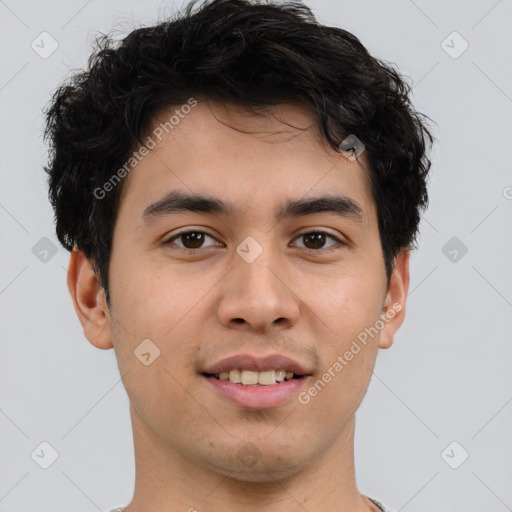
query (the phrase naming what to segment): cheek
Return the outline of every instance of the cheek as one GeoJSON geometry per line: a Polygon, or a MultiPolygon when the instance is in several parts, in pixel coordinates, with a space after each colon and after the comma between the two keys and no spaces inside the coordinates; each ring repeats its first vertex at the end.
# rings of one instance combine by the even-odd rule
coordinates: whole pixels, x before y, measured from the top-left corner
{"type": "Polygon", "coordinates": [[[117,326],[113,331],[117,357],[121,365],[139,370],[140,364],[134,358],[134,352],[143,340],[150,339],[159,351],[159,363],[173,374],[188,379],[192,370],[183,365],[183,361],[191,361],[199,346],[198,330],[204,321],[204,306],[201,300],[215,284],[216,280],[203,277],[199,279],[189,272],[174,270],[170,272],[150,262],[139,263],[132,261],[118,263],[117,270],[112,276],[111,294],[113,307],[112,315],[117,326]]]}
{"type": "Polygon", "coordinates": [[[187,292],[183,277],[164,278],[155,266],[139,267],[133,263],[121,266],[112,280],[112,329],[117,360],[124,385],[132,403],[141,417],[157,431],[161,427],[163,436],[167,428],[173,431],[187,430],[183,423],[190,420],[189,416],[201,414],[200,408],[186,392],[194,375],[192,366],[183,364],[192,360],[198,348],[197,331],[199,308],[194,308],[203,292],[199,295],[187,292]],[[189,411],[186,416],[177,404],[187,404],[189,411]]]}
{"type": "Polygon", "coordinates": [[[355,270],[339,275],[334,274],[330,277],[328,285],[324,286],[316,296],[315,300],[316,304],[315,309],[320,319],[330,328],[329,332],[342,344],[349,338],[355,337],[366,328],[374,324],[382,310],[382,297],[384,293],[384,286],[382,279],[355,270]]]}
{"type": "Polygon", "coordinates": [[[369,304],[368,297],[351,295],[338,300],[338,317],[330,319],[329,337],[323,338],[319,343],[322,362],[320,371],[311,381],[310,385],[299,395],[299,402],[305,407],[310,407],[310,416],[319,419],[325,434],[330,433],[334,435],[338,432],[341,425],[348,421],[358,408],[367,390],[377,356],[379,335],[368,335],[368,329],[376,323],[380,310],[377,303],[369,304]]]}
{"type": "Polygon", "coordinates": [[[114,314],[130,326],[130,330],[136,335],[149,337],[162,338],[193,305],[193,300],[197,294],[194,290],[198,284],[188,280],[178,269],[171,272],[150,259],[134,259],[121,259],[112,267],[116,270],[111,272],[111,292],[112,302],[115,308],[114,314]]]}
{"type": "Polygon", "coordinates": [[[316,311],[321,320],[330,328],[324,331],[327,335],[318,343],[322,354],[322,367],[320,375],[316,376],[319,382],[307,391],[304,401],[310,400],[313,407],[318,407],[318,414],[325,410],[354,411],[362,399],[368,386],[377,353],[379,336],[372,328],[377,322],[382,311],[380,292],[383,287],[381,281],[354,272],[350,276],[346,275],[339,279],[333,278],[328,290],[318,296],[316,311]]]}

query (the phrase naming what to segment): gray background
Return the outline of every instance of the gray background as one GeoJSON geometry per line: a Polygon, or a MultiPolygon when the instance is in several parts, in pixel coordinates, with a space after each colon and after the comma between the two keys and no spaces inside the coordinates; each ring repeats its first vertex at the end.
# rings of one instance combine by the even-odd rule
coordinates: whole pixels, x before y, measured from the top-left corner
{"type": "MultiPolygon", "coordinates": [[[[511,49],[512,0],[455,1],[425,0],[358,1],[310,0],[309,4],[323,23],[340,26],[358,35],[373,55],[395,63],[414,83],[414,104],[438,123],[430,189],[431,205],[421,224],[420,248],[412,257],[412,275],[407,318],[391,349],[380,352],[369,391],[357,415],[356,470],[360,490],[402,512],[431,511],[500,512],[512,509],[512,388],[511,384],[512,270],[511,264],[512,176],[510,163],[512,94],[511,49]]],[[[127,400],[112,351],[95,350],[84,338],[65,286],[68,253],[57,245],[42,167],[46,158],[41,136],[41,110],[59,83],[73,70],[84,66],[95,34],[116,29],[121,35],[173,12],[173,2],[122,0],[56,1],[0,0],[0,163],[1,167],[0,220],[2,239],[0,274],[1,347],[0,370],[0,510],[50,512],[107,510],[130,502],[134,481],[133,450],[127,400]],[[31,48],[34,40],[39,52],[51,50],[51,40],[38,34],[46,30],[59,46],[47,59],[31,48]],[[58,459],[46,470],[39,465],[50,462],[50,450],[39,445],[45,441],[58,452],[58,459]]]]}

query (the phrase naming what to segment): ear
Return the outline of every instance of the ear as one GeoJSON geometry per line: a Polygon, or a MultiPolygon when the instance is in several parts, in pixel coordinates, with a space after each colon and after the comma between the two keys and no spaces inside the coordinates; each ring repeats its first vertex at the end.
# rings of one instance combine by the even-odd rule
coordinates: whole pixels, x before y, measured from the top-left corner
{"type": "Polygon", "coordinates": [[[409,265],[410,253],[409,249],[404,249],[395,257],[394,266],[390,279],[388,290],[385,298],[383,312],[381,317],[385,325],[380,334],[379,348],[387,349],[392,345],[395,334],[404,321],[406,309],[406,301],[409,285],[409,265]]]}
{"type": "Polygon", "coordinates": [[[67,279],[68,288],[78,317],[83,328],[84,334],[91,344],[98,348],[103,349],[113,348],[112,339],[110,329],[110,317],[106,302],[105,291],[100,287],[99,277],[95,274],[89,261],[83,252],[79,250],[75,247],[71,253],[67,279]]]}

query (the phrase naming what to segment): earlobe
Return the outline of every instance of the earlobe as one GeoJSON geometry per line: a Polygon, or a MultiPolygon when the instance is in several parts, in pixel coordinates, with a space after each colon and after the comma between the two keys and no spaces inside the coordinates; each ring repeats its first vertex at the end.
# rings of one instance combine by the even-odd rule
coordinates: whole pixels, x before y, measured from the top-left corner
{"type": "Polygon", "coordinates": [[[404,248],[395,258],[393,271],[391,275],[388,290],[385,298],[382,318],[384,326],[380,334],[379,344],[379,348],[387,349],[392,346],[394,336],[404,321],[406,308],[406,301],[409,285],[409,267],[410,251],[404,248]]]}
{"type": "Polygon", "coordinates": [[[98,276],[94,272],[90,263],[83,252],[79,250],[75,247],[71,253],[67,279],[68,288],[78,317],[83,328],[84,334],[91,344],[98,348],[103,349],[113,348],[110,326],[110,317],[106,302],[104,290],[101,287],[98,276]]]}

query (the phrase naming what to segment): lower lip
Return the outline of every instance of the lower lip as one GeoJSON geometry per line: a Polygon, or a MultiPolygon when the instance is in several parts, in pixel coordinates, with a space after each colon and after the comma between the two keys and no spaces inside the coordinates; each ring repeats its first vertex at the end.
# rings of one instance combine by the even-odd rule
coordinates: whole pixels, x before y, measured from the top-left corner
{"type": "Polygon", "coordinates": [[[298,394],[300,390],[310,378],[308,375],[298,379],[293,379],[272,385],[243,385],[217,379],[213,377],[207,377],[203,376],[217,392],[238,406],[250,409],[261,409],[277,407],[285,403],[298,394]]]}

